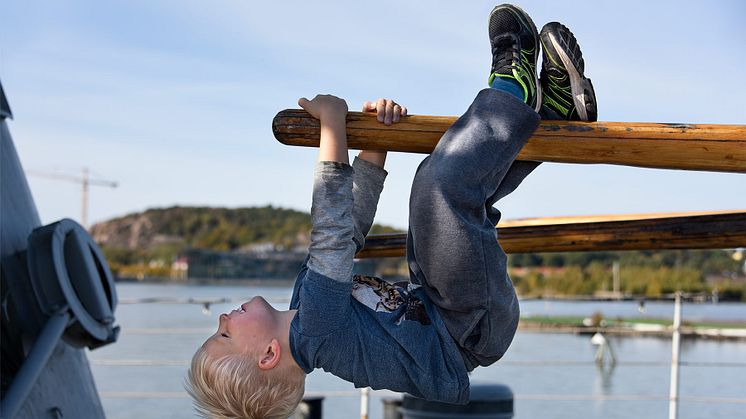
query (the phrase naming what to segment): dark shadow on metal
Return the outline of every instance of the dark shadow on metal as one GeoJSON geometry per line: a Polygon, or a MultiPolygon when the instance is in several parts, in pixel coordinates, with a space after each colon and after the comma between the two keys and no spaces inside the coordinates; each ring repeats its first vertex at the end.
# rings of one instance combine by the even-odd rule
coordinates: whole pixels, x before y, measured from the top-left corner
{"type": "Polygon", "coordinates": [[[2,83],[0,83],[0,119],[8,118],[12,119],[12,113],[8,102],[2,87],[2,83]]]}

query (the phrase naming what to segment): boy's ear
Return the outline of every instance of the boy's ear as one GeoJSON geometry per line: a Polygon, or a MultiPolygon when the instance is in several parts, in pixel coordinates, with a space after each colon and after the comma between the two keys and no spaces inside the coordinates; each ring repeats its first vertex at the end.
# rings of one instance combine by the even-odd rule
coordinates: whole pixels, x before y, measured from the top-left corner
{"type": "Polygon", "coordinates": [[[280,344],[277,339],[272,339],[272,341],[265,347],[264,351],[260,356],[258,364],[259,368],[263,370],[268,370],[274,368],[279,362],[281,358],[281,348],[280,344]]]}

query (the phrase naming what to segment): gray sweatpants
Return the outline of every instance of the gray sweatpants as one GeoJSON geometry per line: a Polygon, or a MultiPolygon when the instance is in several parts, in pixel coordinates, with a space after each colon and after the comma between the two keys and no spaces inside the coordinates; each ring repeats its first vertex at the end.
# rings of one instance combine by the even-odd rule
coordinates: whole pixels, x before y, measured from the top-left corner
{"type": "Polygon", "coordinates": [[[489,365],[501,358],[513,339],[519,319],[519,307],[514,288],[507,272],[507,257],[497,241],[496,225],[501,214],[493,206],[498,200],[512,192],[539,163],[515,161],[516,156],[538,125],[540,118],[536,112],[510,94],[493,89],[485,89],[479,93],[470,107],[443,136],[433,151],[418,167],[413,183],[410,198],[407,258],[412,281],[420,284],[442,315],[446,326],[460,348],[468,370],[480,365],[489,365]]]}

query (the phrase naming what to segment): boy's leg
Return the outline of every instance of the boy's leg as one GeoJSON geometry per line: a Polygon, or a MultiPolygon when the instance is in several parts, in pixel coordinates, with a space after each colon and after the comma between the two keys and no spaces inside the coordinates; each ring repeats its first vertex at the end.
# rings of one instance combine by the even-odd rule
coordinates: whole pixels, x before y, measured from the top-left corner
{"type": "Polygon", "coordinates": [[[438,307],[450,332],[465,352],[468,368],[491,363],[501,356],[510,344],[518,322],[518,305],[513,286],[507,275],[507,257],[498,244],[494,219],[496,212],[489,202],[493,199],[520,150],[538,125],[539,117],[536,112],[510,94],[493,89],[482,90],[469,109],[445,134],[431,155],[422,162],[414,179],[410,199],[410,215],[407,248],[408,261],[413,280],[422,284],[431,301],[438,307]]]}
{"type": "MultiPolygon", "coordinates": [[[[489,208],[498,201],[514,191],[528,175],[534,171],[542,162],[517,160],[512,163],[503,180],[500,184],[495,194],[486,202],[489,208]]],[[[556,112],[544,106],[543,105],[539,113],[541,119],[546,121],[551,120],[565,120],[560,116],[556,112]]],[[[496,215],[491,218],[496,225],[499,220],[499,211],[496,215]]]]}
{"type": "Polygon", "coordinates": [[[513,189],[536,166],[520,164],[513,166],[515,157],[538,125],[541,96],[536,71],[540,36],[529,16],[519,8],[509,5],[496,6],[490,17],[489,33],[493,56],[489,84],[493,88],[481,91],[469,109],[444,135],[433,152],[419,167],[413,183],[410,199],[410,219],[407,246],[408,263],[413,280],[422,284],[431,301],[437,306],[449,331],[460,346],[468,370],[478,365],[488,365],[500,358],[511,343],[517,327],[519,312],[515,291],[507,274],[507,258],[498,243],[495,225],[500,213],[491,206],[500,196],[513,189]],[[500,187],[510,171],[510,177],[501,191],[500,187]]]}
{"type": "Polygon", "coordinates": [[[571,64],[564,67],[555,66],[552,80],[548,76],[547,65],[552,64],[545,52],[541,86],[535,86],[535,67],[538,48],[536,29],[526,13],[514,6],[503,5],[494,8],[490,21],[490,38],[493,49],[493,64],[490,86],[510,93],[484,91],[479,94],[470,108],[443,137],[431,156],[424,160],[416,174],[410,199],[410,228],[407,241],[407,256],[413,281],[419,282],[439,309],[449,330],[461,347],[468,369],[490,364],[500,358],[511,342],[518,320],[518,306],[513,286],[507,275],[507,258],[497,242],[496,224],[501,213],[491,205],[513,191],[540,163],[513,160],[538,123],[537,115],[510,95],[515,96],[537,109],[539,104],[542,119],[578,119],[579,112],[561,115],[547,103],[553,99],[565,98],[580,85],[586,88],[584,96],[573,99],[576,105],[588,108],[585,120],[595,120],[595,95],[589,80],[583,76],[582,59],[577,43],[567,28],[548,25],[542,30],[542,41],[551,34],[565,39],[559,47],[548,52],[571,64]],[[556,89],[564,72],[571,85],[558,92],[554,90],[548,100],[542,100],[541,89],[556,89]]]}

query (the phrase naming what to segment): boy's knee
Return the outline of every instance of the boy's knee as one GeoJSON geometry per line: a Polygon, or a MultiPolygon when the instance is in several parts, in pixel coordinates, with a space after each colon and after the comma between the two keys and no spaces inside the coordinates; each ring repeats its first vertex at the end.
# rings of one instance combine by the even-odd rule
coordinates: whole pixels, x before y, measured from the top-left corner
{"type": "Polygon", "coordinates": [[[432,207],[438,205],[445,205],[463,207],[469,204],[477,205],[485,198],[482,183],[474,179],[468,171],[444,164],[435,167],[431,166],[413,181],[411,199],[414,207],[432,207]]]}

